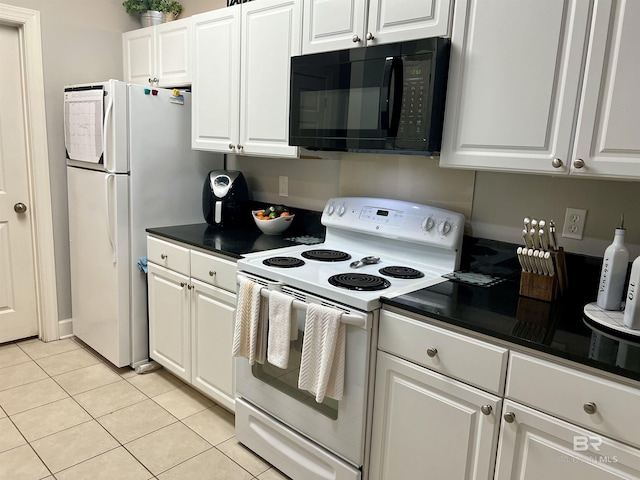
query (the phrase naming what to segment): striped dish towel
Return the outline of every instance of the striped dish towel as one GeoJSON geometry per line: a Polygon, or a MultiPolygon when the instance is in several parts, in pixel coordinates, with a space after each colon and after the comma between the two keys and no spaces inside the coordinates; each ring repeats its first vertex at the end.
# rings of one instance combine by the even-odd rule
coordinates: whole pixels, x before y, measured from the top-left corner
{"type": "Polygon", "coordinates": [[[251,366],[257,361],[258,343],[261,336],[259,334],[259,323],[261,319],[261,285],[258,284],[246,278],[239,278],[239,284],[237,306],[233,340],[232,355],[247,358],[251,366]]]}
{"type": "Polygon", "coordinates": [[[322,403],[325,396],[338,400],[342,400],[344,383],[346,328],[341,322],[342,311],[321,305],[315,304],[308,304],[305,325],[303,346],[298,384],[299,388],[313,393],[317,402],[322,403]]]}

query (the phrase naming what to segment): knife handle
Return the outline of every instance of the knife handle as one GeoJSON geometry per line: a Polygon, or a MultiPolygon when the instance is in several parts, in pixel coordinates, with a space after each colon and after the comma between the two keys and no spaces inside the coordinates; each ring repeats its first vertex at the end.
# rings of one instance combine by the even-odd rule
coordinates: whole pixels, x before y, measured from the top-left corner
{"type": "Polygon", "coordinates": [[[527,248],[527,249],[532,248],[533,248],[533,243],[528,230],[524,229],[523,229],[522,233],[523,239],[527,248]]]}

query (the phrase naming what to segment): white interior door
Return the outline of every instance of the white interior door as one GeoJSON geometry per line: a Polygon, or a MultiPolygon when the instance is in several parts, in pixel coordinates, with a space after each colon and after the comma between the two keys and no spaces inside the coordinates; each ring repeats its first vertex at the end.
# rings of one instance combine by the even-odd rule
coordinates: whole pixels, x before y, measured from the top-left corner
{"type": "Polygon", "coordinates": [[[32,238],[32,225],[31,206],[28,183],[26,138],[24,127],[25,123],[20,72],[21,71],[19,33],[17,28],[0,24],[0,84],[4,86],[0,91],[0,343],[38,334],[34,262],[32,238]],[[20,204],[27,208],[22,214],[20,204]]]}

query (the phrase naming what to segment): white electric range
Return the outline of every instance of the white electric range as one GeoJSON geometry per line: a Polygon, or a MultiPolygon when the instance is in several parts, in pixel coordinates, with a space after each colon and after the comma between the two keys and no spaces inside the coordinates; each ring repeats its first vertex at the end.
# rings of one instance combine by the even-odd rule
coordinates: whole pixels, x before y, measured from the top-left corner
{"type": "Polygon", "coordinates": [[[371,367],[375,360],[375,341],[381,296],[393,297],[444,281],[442,275],[458,269],[465,220],[463,215],[439,208],[397,200],[361,197],[341,197],[328,200],[320,220],[326,228],[325,241],[321,244],[296,246],[250,254],[238,261],[238,274],[263,285],[263,296],[268,298],[270,290],[278,290],[295,298],[293,317],[298,326],[297,338],[291,342],[290,358],[298,359],[282,370],[267,364],[249,366],[247,359],[239,358],[236,364],[236,388],[240,397],[236,403],[236,432],[238,440],[292,478],[308,480],[331,478],[338,480],[360,480],[365,462],[366,431],[369,406],[371,367]],[[310,303],[319,303],[343,311],[342,320],[347,326],[344,397],[339,401],[328,398],[318,404],[313,396],[297,388],[300,352],[304,337],[306,307],[310,303]]]}

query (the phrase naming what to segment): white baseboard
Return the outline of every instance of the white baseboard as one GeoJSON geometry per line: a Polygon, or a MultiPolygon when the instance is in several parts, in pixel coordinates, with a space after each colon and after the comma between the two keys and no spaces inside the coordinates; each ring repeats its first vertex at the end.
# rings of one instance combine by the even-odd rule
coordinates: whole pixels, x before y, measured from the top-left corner
{"type": "Polygon", "coordinates": [[[67,318],[69,319],[60,320],[59,323],[59,333],[60,339],[68,338],[73,336],[73,323],[71,318],[67,318]]]}

